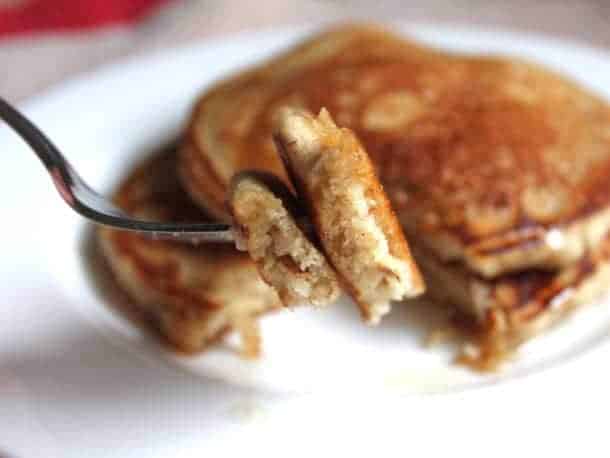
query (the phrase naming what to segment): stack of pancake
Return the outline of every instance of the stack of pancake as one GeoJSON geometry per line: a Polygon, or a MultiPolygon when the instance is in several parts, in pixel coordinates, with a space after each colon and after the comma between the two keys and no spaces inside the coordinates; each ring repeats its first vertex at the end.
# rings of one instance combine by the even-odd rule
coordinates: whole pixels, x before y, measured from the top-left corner
{"type": "Polygon", "coordinates": [[[291,185],[272,142],[274,119],[281,107],[304,108],[316,113],[325,107],[339,125],[352,129],[363,144],[412,244],[432,298],[452,306],[460,322],[471,331],[477,350],[464,357],[489,367],[530,337],[541,332],[578,305],[587,302],[605,289],[610,275],[610,217],[608,183],[610,176],[610,109],[605,102],[578,85],[539,66],[514,59],[454,55],[430,49],[376,27],[354,25],[332,29],[267,62],[212,87],[197,102],[181,146],[178,166],[182,184],[194,200],[217,220],[231,221],[225,203],[232,176],[243,170],[256,169],[272,173],[291,185]]]}

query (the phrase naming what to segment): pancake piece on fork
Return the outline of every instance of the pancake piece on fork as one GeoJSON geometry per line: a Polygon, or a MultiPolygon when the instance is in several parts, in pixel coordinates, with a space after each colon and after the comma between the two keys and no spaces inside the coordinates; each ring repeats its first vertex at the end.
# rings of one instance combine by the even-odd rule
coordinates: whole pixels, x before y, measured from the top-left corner
{"type": "Polygon", "coordinates": [[[606,101],[574,82],[539,65],[514,58],[462,55],[430,48],[378,27],[366,25],[345,25],[319,33],[263,63],[219,83],[202,94],[193,111],[181,150],[180,169],[185,186],[196,201],[222,219],[230,219],[223,205],[232,175],[244,169],[266,170],[289,181],[270,139],[279,107],[292,106],[318,113],[325,106],[338,125],[353,130],[373,161],[378,176],[410,240],[432,294],[447,302],[478,332],[487,361],[500,358],[528,337],[538,334],[592,296],[580,291],[599,293],[608,287],[604,282],[606,237],[610,227],[610,109],[606,101]],[[565,280],[570,277],[580,278],[575,284],[565,280]]]}
{"type": "Polygon", "coordinates": [[[319,306],[328,304],[336,300],[340,293],[340,289],[336,274],[323,255],[298,225],[298,204],[286,185],[273,175],[254,172],[241,172],[233,178],[228,203],[233,219],[237,247],[248,252],[257,265],[262,278],[277,291],[284,304],[289,305],[306,302],[319,306]]]}
{"type": "MultiPolygon", "coordinates": [[[[196,246],[186,243],[150,239],[139,234],[100,227],[97,232],[99,245],[118,283],[131,299],[149,315],[157,325],[161,333],[174,348],[187,353],[199,352],[232,329],[241,334],[243,355],[251,357],[258,355],[260,343],[256,316],[282,306],[277,294],[260,279],[256,267],[246,254],[238,252],[231,244],[203,244],[196,246]]],[[[148,159],[134,170],[115,192],[114,200],[118,206],[134,217],[160,221],[202,222],[210,219],[194,205],[179,184],[176,171],[176,150],[148,159]]]]}
{"type": "Polygon", "coordinates": [[[279,112],[274,138],[299,195],[305,202],[317,234],[329,259],[340,275],[346,288],[358,304],[364,319],[374,325],[390,310],[390,301],[397,301],[419,295],[425,290],[423,280],[411,256],[405,237],[381,185],[376,177],[372,163],[357,139],[351,131],[337,127],[326,110],[322,110],[317,118],[307,111],[285,108],[279,112]]]}

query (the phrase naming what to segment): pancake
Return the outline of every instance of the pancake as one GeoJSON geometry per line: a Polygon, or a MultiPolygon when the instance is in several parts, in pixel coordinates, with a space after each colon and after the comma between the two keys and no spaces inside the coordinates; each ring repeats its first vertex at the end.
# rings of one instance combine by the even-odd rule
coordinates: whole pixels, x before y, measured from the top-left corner
{"type": "Polygon", "coordinates": [[[608,234],[596,248],[585,255],[576,263],[557,272],[532,269],[522,272],[505,274],[494,279],[486,279],[456,263],[445,263],[424,248],[414,247],[414,252],[428,284],[428,295],[431,299],[445,303],[460,311],[456,317],[462,330],[466,329],[472,333],[473,343],[461,357],[461,361],[480,369],[494,369],[516,350],[524,341],[546,330],[576,308],[595,299],[608,289],[610,281],[610,234],[608,234]]]}
{"type": "MultiPolygon", "coordinates": [[[[201,351],[230,330],[236,330],[242,337],[242,353],[246,356],[256,356],[259,350],[259,338],[256,317],[260,314],[282,306],[276,293],[261,280],[255,266],[247,255],[227,244],[193,245],[168,241],[154,240],[132,232],[118,231],[102,227],[97,232],[100,247],[118,283],[136,304],[152,318],[165,338],[175,349],[189,353],[201,351]]],[[[176,150],[145,160],[120,186],[113,197],[116,204],[129,214],[140,218],[161,221],[201,222],[210,219],[192,203],[179,184],[176,171],[176,150]]]]}
{"type": "Polygon", "coordinates": [[[464,56],[427,48],[373,26],[348,25],[318,34],[285,53],[212,87],[201,97],[193,111],[181,152],[180,169],[184,184],[194,198],[217,217],[228,220],[224,202],[231,177],[242,169],[267,170],[288,180],[271,142],[272,124],[279,106],[303,107],[315,113],[325,106],[339,125],[353,130],[373,160],[379,177],[408,235],[445,261],[460,261],[478,274],[489,278],[529,268],[560,269],[578,261],[588,250],[595,248],[610,227],[609,194],[607,184],[610,179],[610,111],[606,102],[575,83],[540,66],[513,58],[464,56]]]}
{"type": "Polygon", "coordinates": [[[276,290],[285,305],[308,302],[318,307],[335,301],[339,295],[340,289],[336,274],[317,247],[311,242],[297,223],[298,207],[295,199],[286,186],[277,178],[271,175],[252,172],[242,172],[233,178],[229,200],[229,207],[233,217],[237,248],[248,252],[257,265],[261,277],[276,290]]]}
{"type": "Polygon", "coordinates": [[[285,108],[278,113],[274,138],[299,196],[305,202],[317,234],[328,258],[342,278],[344,285],[357,303],[366,322],[376,324],[390,309],[390,301],[397,301],[419,295],[424,291],[423,280],[412,258],[401,227],[376,176],[370,159],[353,133],[347,129],[339,129],[326,110],[322,110],[317,118],[307,111],[285,108]]]}

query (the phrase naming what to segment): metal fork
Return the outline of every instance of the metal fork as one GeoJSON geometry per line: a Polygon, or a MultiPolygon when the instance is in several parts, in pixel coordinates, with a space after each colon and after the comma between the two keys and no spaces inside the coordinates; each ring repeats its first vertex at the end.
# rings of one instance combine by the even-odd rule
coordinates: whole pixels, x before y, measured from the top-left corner
{"type": "Polygon", "coordinates": [[[44,134],[29,120],[15,108],[6,101],[0,97],[0,117],[29,145],[46,168],[63,200],[77,213],[97,224],[112,227],[116,229],[139,232],[156,239],[164,239],[194,243],[207,242],[231,242],[235,239],[233,231],[230,225],[215,223],[197,223],[193,224],[158,222],[145,221],[132,218],[115,206],[107,199],[92,189],[77,173],[62,154],[44,134]]]}

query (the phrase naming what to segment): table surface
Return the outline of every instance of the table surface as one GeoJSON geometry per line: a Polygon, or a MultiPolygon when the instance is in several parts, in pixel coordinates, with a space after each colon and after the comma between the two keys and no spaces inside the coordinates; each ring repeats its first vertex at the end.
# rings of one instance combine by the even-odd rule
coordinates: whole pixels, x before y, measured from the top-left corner
{"type": "Polygon", "coordinates": [[[134,27],[114,27],[102,30],[65,34],[50,34],[33,37],[21,36],[0,41],[0,68],[10,70],[0,72],[0,94],[14,102],[19,102],[70,76],[95,69],[99,66],[123,56],[142,53],[248,29],[321,21],[374,20],[401,20],[415,22],[469,23],[491,27],[498,26],[554,35],[603,47],[610,46],[610,3],[605,0],[580,0],[567,2],[552,0],[429,0],[420,1],[384,0],[380,3],[367,0],[261,0],[254,9],[246,0],[177,0],[168,8],[134,27]]]}

